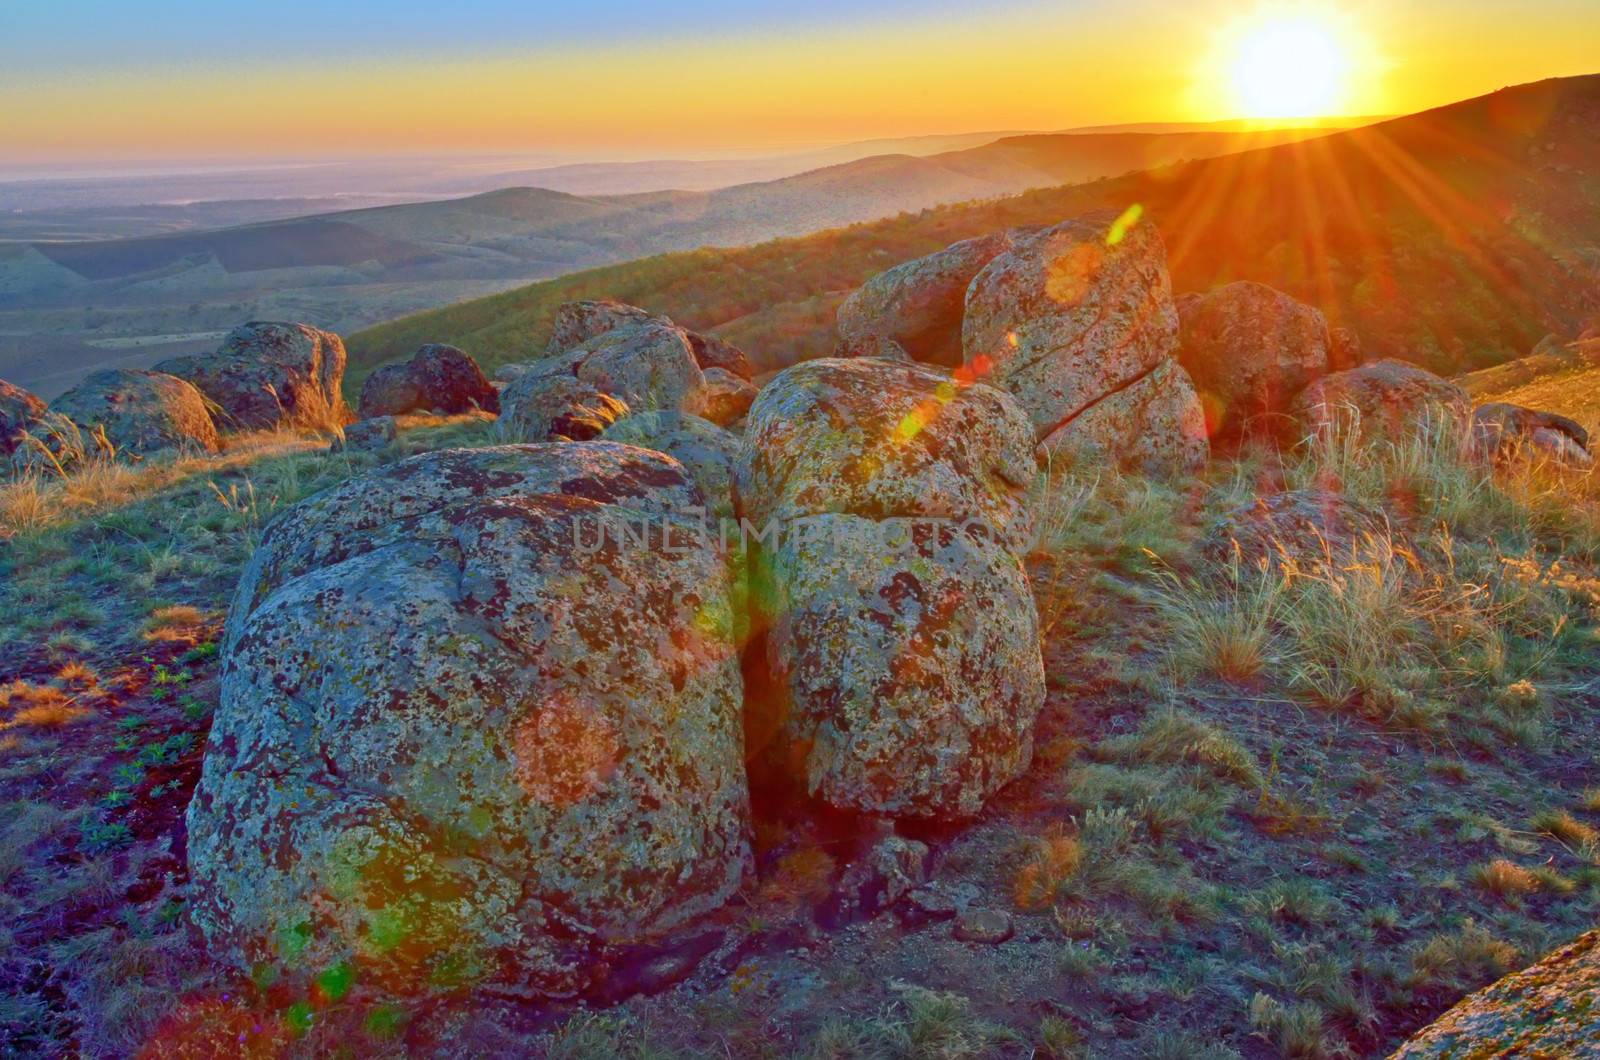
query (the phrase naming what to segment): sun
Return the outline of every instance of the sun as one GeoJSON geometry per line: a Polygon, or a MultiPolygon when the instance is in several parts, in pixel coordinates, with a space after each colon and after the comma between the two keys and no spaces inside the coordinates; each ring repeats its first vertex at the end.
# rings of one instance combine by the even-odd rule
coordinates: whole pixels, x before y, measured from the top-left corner
{"type": "Polygon", "coordinates": [[[1242,116],[1256,118],[1318,117],[1336,113],[1345,100],[1351,67],[1350,57],[1337,27],[1312,15],[1275,15],[1242,25],[1235,32],[1227,69],[1235,105],[1242,116]]]}

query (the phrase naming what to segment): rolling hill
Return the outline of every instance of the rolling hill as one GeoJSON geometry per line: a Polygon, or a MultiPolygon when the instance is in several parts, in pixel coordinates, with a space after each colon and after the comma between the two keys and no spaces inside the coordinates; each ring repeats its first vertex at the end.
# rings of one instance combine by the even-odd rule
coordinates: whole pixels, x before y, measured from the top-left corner
{"type": "Polygon", "coordinates": [[[542,188],[508,188],[469,197],[354,210],[213,230],[104,241],[0,244],[0,376],[49,394],[83,371],[115,360],[130,363],[204,349],[211,336],[246,318],[293,316],[344,332],[409,312],[603,264],[707,245],[733,246],[806,233],[951,202],[982,199],[1323,134],[1321,130],[1203,131],[1074,133],[1002,138],[989,144],[921,155],[905,153],[867,157],[773,180],[705,191],[660,191],[608,196],[579,195],[542,188]]]}
{"type": "MultiPolygon", "coordinates": [[[[493,364],[522,358],[541,348],[554,306],[575,297],[616,297],[648,307],[742,343],[768,369],[829,349],[833,309],[844,293],[881,269],[962,238],[1013,225],[1045,224],[1095,209],[1140,205],[1166,238],[1176,289],[1195,290],[1241,278],[1270,283],[1323,308],[1335,323],[1354,327],[1370,354],[1403,357],[1452,373],[1519,357],[1546,333],[1571,335],[1600,304],[1600,75],[1544,81],[1355,130],[986,202],[969,203],[759,246],[674,254],[589,271],[375,327],[352,338],[356,372],[430,341],[456,342],[493,364]]],[[[1051,138],[1024,137],[929,160],[950,181],[980,179],[985,167],[1002,163],[1074,180],[1051,138]]],[[[1118,165],[1136,145],[1116,147],[1118,165]]]]}

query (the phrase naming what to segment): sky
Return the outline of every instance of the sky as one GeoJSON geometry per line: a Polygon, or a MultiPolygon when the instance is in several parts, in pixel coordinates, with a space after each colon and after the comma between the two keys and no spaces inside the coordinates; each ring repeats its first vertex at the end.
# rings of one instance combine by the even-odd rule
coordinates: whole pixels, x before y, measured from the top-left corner
{"type": "Polygon", "coordinates": [[[1361,115],[1406,113],[1543,77],[1600,72],[1600,0],[1267,0],[1245,3],[1197,0],[818,0],[781,4],[744,0],[381,0],[0,0],[0,165],[172,159],[262,160],[523,151],[575,158],[704,157],[797,150],[867,138],[996,130],[1050,130],[1098,124],[1287,116],[1299,106],[1325,114],[1361,115]]]}

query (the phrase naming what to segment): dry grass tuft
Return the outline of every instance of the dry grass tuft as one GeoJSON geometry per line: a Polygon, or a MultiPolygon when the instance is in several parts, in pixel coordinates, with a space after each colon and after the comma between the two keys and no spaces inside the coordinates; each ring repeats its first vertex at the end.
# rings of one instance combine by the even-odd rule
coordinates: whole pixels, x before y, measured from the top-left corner
{"type": "Polygon", "coordinates": [[[1600,847],[1600,832],[1593,827],[1578,820],[1565,810],[1551,809],[1536,815],[1530,823],[1533,830],[1544,833],[1571,847],[1592,850],[1600,847]]]}
{"type": "Polygon", "coordinates": [[[760,898],[782,906],[791,907],[820,902],[828,897],[836,865],[835,859],[820,847],[812,845],[800,848],[781,857],[777,862],[770,877],[761,885],[760,898]]]}
{"type": "Polygon", "coordinates": [[[1059,828],[1037,839],[1027,859],[1018,872],[1013,887],[1013,898],[1019,908],[1030,911],[1043,909],[1053,904],[1065,883],[1077,872],[1082,860],[1082,851],[1077,837],[1059,828]]]}
{"type": "Polygon", "coordinates": [[[1503,898],[1518,897],[1537,892],[1541,886],[1539,877],[1531,870],[1505,859],[1496,859],[1486,864],[1475,867],[1472,872],[1473,881],[1484,889],[1503,898]]]}

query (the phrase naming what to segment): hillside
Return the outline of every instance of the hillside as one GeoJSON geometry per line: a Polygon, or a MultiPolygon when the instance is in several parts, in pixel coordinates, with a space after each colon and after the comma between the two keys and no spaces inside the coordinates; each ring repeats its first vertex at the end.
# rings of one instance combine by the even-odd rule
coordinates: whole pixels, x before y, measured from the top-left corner
{"type": "MultiPolygon", "coordinates": [[[[515,360],[541,348],[551,312],[559,302],[580,297],[615,297],[663,311],[702,331],[720,329],[751,347],[752,357],[770,367],[827,350],[838,295],[885,267],[966,237],[1014,225],[1048,223],[1094,209],[1141,205],[1166,238],[1176,289],[1194,290],[1237,279],[1264,281],[1320,306],[1334,322],[1354,327],[1370,353],[1404,357],[1450,373],[1519,357],[1546,333],[1571,334],[1600,301],[1600,76],[1546,80],[1357,130],[1074,186],[1037,190],[999,201],[966,204],[760,246],[673,254],[594,270],[390,323],[353,336],[356,373],[428,341],[454,341],[494,364],[515,360]]],[[[1067,165],[1042,138],[1024,136],[935,163],[966,175],[998,156],[1060,174],[1067,165]]]]}
{"type": "MultiPolygon", "coordinates": [[[[308,319],[342,332],[428,307],[602,264],[706,245],[738,245],[797,235],[946,203],[1011,195],[1021,190],[1112,175],[1180,159],[1211,156],[1321,134],[1320,130],[1205,131],[1154,133],[1071,133],[1013,138],[929,154],[895,153],[844,162],[790,176],[707,191],[656,191],[622,195],[582,195],[536,187],[507,188],[463,198],[382,206],[219,229],[115,240],[0,244],[0,334],[27,340],[15,358],[0,345],[0,375],[50,395],[88,368],[118,361],[150,363],[168,353],[204,349],[217,333],[243,317],[308,319]]],[[[913,151],[966,141],[960,137],[897,144],[913,151]]]]}

